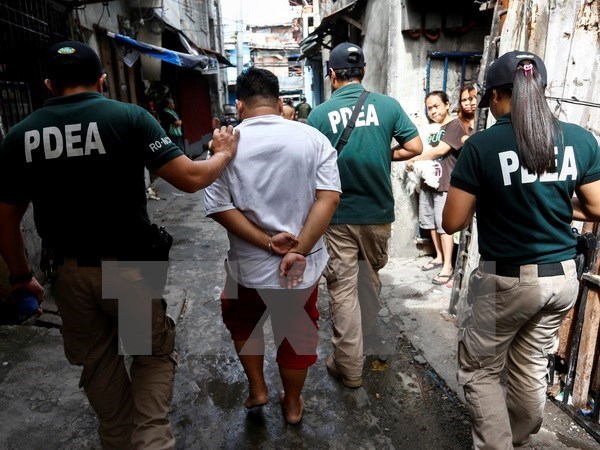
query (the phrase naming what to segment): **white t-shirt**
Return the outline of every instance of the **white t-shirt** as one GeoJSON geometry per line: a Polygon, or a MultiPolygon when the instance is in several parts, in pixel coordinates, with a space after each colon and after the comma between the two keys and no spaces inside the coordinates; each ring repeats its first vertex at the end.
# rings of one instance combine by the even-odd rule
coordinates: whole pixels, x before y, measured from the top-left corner
{"type": "MultiPolygon", "coordinates": [[[[286,231],[298,236],[301,231],[316,197],[316,190],[342,191],[337,164],[337,153],[325,136],[310,126],[274,115],[264,115],[243,120],[237,128],[241,133],[237,154],[214,183],[205,189],[205,206],[207,215],[236,208],[252,222],[270,234],[286,231]]],[[[235,278],[238,283],[248,288],[279,288],[279,267],[282,257],[278,255],[270,255],[267,249],[255,246],[228,232],[230,247],[228,252],[226,266],[229,275],[235,278]]],[[[297,288],[308,288],[317,282],[329,258],[321,237],[307,256],[307,265],[302,282],[297,288]]]]}

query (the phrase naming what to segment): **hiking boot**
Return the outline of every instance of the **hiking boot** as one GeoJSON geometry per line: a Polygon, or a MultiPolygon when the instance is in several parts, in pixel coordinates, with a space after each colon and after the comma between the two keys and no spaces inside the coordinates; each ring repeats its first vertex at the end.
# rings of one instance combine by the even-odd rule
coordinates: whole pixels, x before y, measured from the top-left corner
{"type": "Polygon", "coordinates": [[[352,388],[358,388],[362,386],[363,382],[362,377],[354,378],[347,378],[337,369],[333,354],[329,354],[327,358],[326,365],[328,371],[332,376],[340,381],[345,387],[352,388]]]}

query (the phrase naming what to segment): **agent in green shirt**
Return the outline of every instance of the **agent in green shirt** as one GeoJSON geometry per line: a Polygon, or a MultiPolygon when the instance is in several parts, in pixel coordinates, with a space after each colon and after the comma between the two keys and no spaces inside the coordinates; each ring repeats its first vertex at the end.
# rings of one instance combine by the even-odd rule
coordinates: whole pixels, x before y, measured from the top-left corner
{"type": "Polygon", "coordinates": [[[54,98],[11,129],[0,146],[0,254],[8,266],[12,290],[27,290],[43,302],[43,289],[33,275],[27,258],[20,223],[29,203],[33,202],[36,227],[44,248],[53,253],[58,276],[53,284],[54,297],[61,314],[65,354],[70,364],[83,366],[81,384],[100,423],[98,430],[102,448],[174,448],[174,439],[167,413],[170,409],[177,354],[174,349],[175,324],[166,314],[166,302],[159,295],[145,296],[160,289],[150,287],[139,264],[128,266],[128,280],[120,279],[128,293],[127,302],[140,295],[144,303],[140,309],[148,308],[147,339],[134,332],[132,339],[142,338],[149,350],[133,353],[129,377],[120,349],[119,330],[131,330],[143,322],[141,313],[130,322],[120,313],[115,297],[103,298],[104,288],[116,286],[101,266],[104,260],[140,261],[157,241],[145,239],[152,228],[146,206],[144,166],[185,192],[194,192],[213,183],[236,153],[238,136],[231,127],[215,131],[210,161],[193,162],[171,141],[155,119],[141,107],[107,99],[102,94],[104,75],[99,57],[92,48],[80,42],[68,41],[50,47],[45,62],[48,78],[44,83],[54,98]]]}
{"type": "Polygon", "coordinates": [[[305,97],[301,97],[300,101],[301,102],[296,105],[295,110],[296,116],[296,120],[302,122],[302,123],[306,123],[309,115],[312,110],[312,107],[306,102],[306,98],[305,97]]]}
{"type": "MultiPolygon", "coordinates": [[[[423,146],[417,130],[396,99],[377,93],[370,93],[357,117],[354,129],[345,148],[337,157],[343,194],[326,234],[330,260],[324,273],[328,283],[334,332],[332,340],[334,351],[328,358],[327,367],[330,373],[339,378],[345,386],[354,388],[362,385],[363,353],[364,342],[363,333],[371,336],[380,306],[379,295],[381,287],[378,272],[387,262],[387,248],[394,216],[394,200],[391,181],[391,162],[409,159],[421,153],[423,146]],[[399,144],[399,149],[392,151],[390,145],[393,137],[399,144]]],[[[308,124],[324,133],[335,148],[338,144],[358,98],[365,89],[361,83],[366,70],[363,50],[355,44],[344,43],[335,47],[330,54],[329,74],[333,92],[331,99],[315,108],[308,117],[308,124]]]]}

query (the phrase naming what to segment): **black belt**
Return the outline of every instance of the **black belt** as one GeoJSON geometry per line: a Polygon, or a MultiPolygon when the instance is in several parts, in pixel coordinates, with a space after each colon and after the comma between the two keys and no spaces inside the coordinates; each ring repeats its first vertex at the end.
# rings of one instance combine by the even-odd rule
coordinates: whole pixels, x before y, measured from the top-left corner
{"type": "Polygon", "coordinates": [[[57,265],[63,265],[65,259],[74,259],[79,267],[102,267],[102,260],[113,259],[113,260],[117,258],[106,256],[101,257],[95,256],[56,256],[54,259],[54,263],[57,265]]]}
{"type": "MultiPolygon", "coordinates": [[[[494,261],[484,261],[481,266],[481,270],[486,273],[495,274],[500,276],[513,277],[520,277],[520,270],[521,266],[492,262],[494,261]]],[[[561,263],[548,263],[544,264],[537,264],[537,272],[538,277],[544,277],[564,275],[564,271],[561,263]]]]}

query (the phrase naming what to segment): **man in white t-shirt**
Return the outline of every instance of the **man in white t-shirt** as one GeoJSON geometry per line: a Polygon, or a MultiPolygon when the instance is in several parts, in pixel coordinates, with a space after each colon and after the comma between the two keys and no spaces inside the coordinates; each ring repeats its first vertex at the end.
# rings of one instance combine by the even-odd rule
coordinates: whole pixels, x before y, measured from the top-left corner
{"type": "Polygon", "coordinates": [[[230,332],[249,383],[249,395],[243,404],[247,408],[260,407],[268,402],[268,392],[263,373],[264,349],[263,323],[270,315],[277,346],[277,361],[284,389],[280,396],[283,415],[287,422],[294,424],[301,420],[304,408],[301,393],[309,366],[315,364],[318,339],[316,324],[319,314],[316,306],[318,281],[329,259],[322,237],[339,202],[340,186],[336,152],[326,137],[314,128],[281,117],[282,108],[277,77],[267,70],[250,67],[238,77],[236,90],[238,115],[243,121],[238,127],[240,138],[237,155],[222,174],[205,192],[206,214],[226,228],[230,244],[226,262],[227,279],[221,296],[223,320],[230,332]]]}

